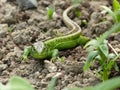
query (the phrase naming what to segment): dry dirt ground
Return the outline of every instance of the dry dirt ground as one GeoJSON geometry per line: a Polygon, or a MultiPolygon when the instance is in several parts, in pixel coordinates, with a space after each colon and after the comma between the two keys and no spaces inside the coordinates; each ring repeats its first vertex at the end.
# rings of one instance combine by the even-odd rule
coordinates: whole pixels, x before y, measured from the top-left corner
{"type": "MultiPolygon", "coordinates": [[[[82,69],[86,59],[87,55],[87,53],[85,49],[84,50],[82,46],[75,47],[77,48],[61,51],[60,52],[60,57],[64,57],[64,61],[60,62],[61,61],[57,60],[53,63],[49,62],[49,59],[45,60],[44,61],[44,65],[43,66],[40,60],[36,60],[30,56],[28,61],[27,62],[21,61],[20,57],[23,52],[24,47],[29,45],[29,43],[33,43],[39,41],[43,41],[50,38],[54,38],[56,34],[54,32],[58,31],[64,33],[64,32],[68,32],[69,30],[65,25],[62,20],[62,18],[53,17],[53,19],[52,20],[48,20],[47,15],[47,9],[45,9],[51,5],[55,5],[55,13],[61,17],[64,10],[72,4],[70,0],[38,0],[38,7],[35,9],[20,11],[19,10],[18,6],[14,0],[0,0],[0,81],[4,84],[6,84],[8,80],[9,80],[11,76],[17,75],[27,79],[35,88],[37,90],[45,90],[47,86],[53,75],[54,75],[59,72],[63,73],[64,75],[60,78],[58,80],[56,85],[55,90],[61,90],[65,88],[66,87],[71,87],[75,86],[80,87],[84,87],[90,85],[94,85],[100,82],[99,78],[95,75],[95,68],[90,68],[92,69],[85,73],[84,74],[82,69]]],[[[100,7],[100,5],[105,5],[111,7],[111,3],[110,0],[87,0],[83,2],[83,4],[77,9],[81,11],[82,16],[78,17],[74,15],[74,11],[70,12],[69,16],[76,22],[81,26],[83,34],[89,37],[94,38],[107,30],[113,25],[113,21],[111,17],[106,14],[100,7]],[[82,19],[83,20],[87,21],[87,24],[81,24],[82,19]]],[[[109,39],[109,41],[118,53],[120,52],[120,34],[116,34],[118,35],[112,35],[109,39]]]]}

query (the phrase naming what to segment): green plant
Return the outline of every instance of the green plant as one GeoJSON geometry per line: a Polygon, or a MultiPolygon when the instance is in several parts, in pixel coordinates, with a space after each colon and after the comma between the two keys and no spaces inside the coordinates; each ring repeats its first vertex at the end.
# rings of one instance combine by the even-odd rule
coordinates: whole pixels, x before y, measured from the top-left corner
{"type": "Polygon", "coordinates": [[[7,84],[8,85],[2,85],[4,84],[0,83],[0,90],[34,90],[34,89],[30,84],[29,82],[22,78],[17,76],[15,76],[11,78],[7,84]]]}
{"type": "Polygon", "coordinates": [[[117,69],[116,65],[117,66],[115,61],[117,60],[115,59],[118,59],[120,55],[115,56],[114,54],[110,53],[109,54],[109,50],[107,44],[107,40],[106,40],[111,34],[112,33],[118,31],[120,27],[120,23],[116,24],[109,30],[104,33],[99,37],[95,39],[93,39],[86,44],[85,47],[85,49],[86,47],[89,53],[85,64],[83,69],[84,71],[88,70],[94,61],[98,61],[98,62],[100,66],[99,68],[100,68],[98,72],[97,72],[100,76],[100,78],[104,81],[108,79],[109,77],[111,68],[115,66],[117,69]]]}
{"type": "Polygon", "coordinates": [[[91,86],[83,88],[76,88],[78,87],[72,88],[67,88],[63,90],[114,90],[120,87],[120,77],[115,77],[117,78],[113,78],[99,84],[95,86],[91,86]]]}
{"type": "Polygon", "coordinates": [[[57,80],[61,75],[62,77],[62,73],[58,73],[54,76],[53,76],[49,84],[48,85],[47,90],[54,90],[55,85],[57,80]]]}
{"type": "Polygon", "coordinates": [[[81,15],[81,12],[80,11],[76,9],[75,11],[75,15],[78,17],[82,16],[81,15]]]}
{"type": "Polygon", "coordinates": [[[55,11],[55,8],[52,4],[49,8],[48,6],[47,13],[48,19],[52,19],[53,17],[53,15],[55,11]]]}
{"type": "Polygon", "coordinates": [[[109,8],[105,6],[102,6],[102,8],[106,10],[113,18],[116,24],[117,23],[120,21],[120,4],[117,0],[113,0],[113,10],[112,10],[109,8]]]}
{"type": "MultiPolygon", "coordinates": [[[[77,17],[80,17],[81,15],[81,14],[80,10],[76,9],[75,8],[74,12],[77,17]]],[[[80,4],[84,1],[82,0],[73,0],[72,3],[73,4],[80,4]]]]}

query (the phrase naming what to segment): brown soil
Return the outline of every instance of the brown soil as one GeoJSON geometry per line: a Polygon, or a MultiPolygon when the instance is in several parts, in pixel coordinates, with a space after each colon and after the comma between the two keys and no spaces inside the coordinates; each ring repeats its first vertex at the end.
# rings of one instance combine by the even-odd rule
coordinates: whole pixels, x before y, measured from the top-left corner
{"type": "MultiPolygon", "coordinates": [[[[83,73],[83,66],[85,62],[87,55],[87,53],[85,49],[84,50],[82,46],[75,47],[77,48],[61,51],[60,52],[60,57],[64,57],[64,61],[62,62],[56,60],[54,63],[48,62],[49,60],[45,60],[44,59],[45,63],[44,65],[38,62],[42,62],[40,60],[36,60],[30,56],[28,61],[27,62],[21,61],[20,57],[23,52],[24,47],[29,45],[40,40],[43,41],[50,38],[56,37],[54,33],[55,32],[59,32],[57,31],[64,33],[68,32],[69,30],[65,25],[62,20],[62,18],[58,18],[54,17],[52,20],[48,20],[47,15],[47,10],[46,8],[52,4],[55,5],[55,9],[57,14],[61,17],[64,10],[72,4],[70,0],[51,0],[38,0],[38,5],[37,9],[33,9],[29,10],[19,11],[16,1],[8,0],[9,1],[3,0],[1,0],[0,3],[0,81],[4,84],[6,84],[10,77],[14,75],[17,75],[27,79],[35,88],[37,90],[45,90],[47,86],[53,75],[54,75],[59,72],[61,72],[65,75],[59,79],[55,88],[55,90],[61,90],[65,88],[66,87],[71,87],[75,86],[80,87],[84,87],[90,85],[94,85],[100,82],[99,78],[95,75],[95,70],[90,70],[85,73],[83,73]],[[8,27],[10,27],[14,28],[12,32],[8,32],[8,27]],[[54,66],[54,69],[50,68],[54,66]]],[[[110,16],[103,12],[103,11],[100,7],[100,5],[105,5],[111,7],[110,1],[108,0],[87,0],[77,9],[81,11],[82,15],[81,17],[78,17],[73,14],[75,12],[72,12],[68,15],[76,22],[81,26],[83,34],[89,37],[94,38],[98,36],[107,30],[112,26],[113,22],[112,18],[110,16]],[[87,21],[87,25],[81,23],[82,19],[87,21]]],[[[116,34],[118,35],[113,35],[109,38],[109,42],[119,54],[120,50],[120,34],[116,34]]]]}

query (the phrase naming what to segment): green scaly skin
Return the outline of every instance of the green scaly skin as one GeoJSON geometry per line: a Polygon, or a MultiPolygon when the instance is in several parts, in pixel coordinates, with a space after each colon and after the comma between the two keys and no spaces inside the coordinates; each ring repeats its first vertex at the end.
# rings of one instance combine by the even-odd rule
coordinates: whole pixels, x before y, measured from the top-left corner
{"type": "Polygon", "coordinates": [[[55,51],[60,50],[68,49],[73,48],[79,45],[85,45],[90,39],[88,37],[82,36],[81,31],[81,29],[78,24],[74,22],[67,16],[68,12],[70,12],[70,10],[75,8],[79,6],[80,5],[73,5],[69,7],[63,12],[63,20],[64,22],[68,27],[69,28],[71,29],[70,34],[68,34],[68,35],[55,38],[48,40],[42,43],[44,43],[44,48],[41,53],[37,53],[39,52],[34,48],[34,46],[29,47],[25,48],[24,53],[22,57],[23,59],[27,59],[28,55],[29,55],[34,58],[41,59],[52,58],[52,57],[57,55],[58,54],[54,55],[54,53],[55,51]]]}

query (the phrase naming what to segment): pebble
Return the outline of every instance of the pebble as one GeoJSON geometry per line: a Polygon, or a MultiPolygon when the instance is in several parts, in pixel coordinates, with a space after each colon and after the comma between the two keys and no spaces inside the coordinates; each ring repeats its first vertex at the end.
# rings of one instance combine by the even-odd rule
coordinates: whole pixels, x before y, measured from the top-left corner
{"type": "Polygon", "coordinates": [[[0,10],[4,10],[5,11],[0,11],[0,20],[1,18],[0,23],[7,23],[8,25],[13,24],[15,24],[17,21],[16,14],[18,13],[16,9],[16,7],[6,3],[4,6],[1,7],[5,7],[0,9],[0,10]]]}
{"type": "Polygon", "coordinates": [[[37,6],[37,1],[35,0],[17,0],[18,5],[21,10],[30,9],[38,7],[37,6]]]}
{"type": "Polygon", "coordinates": [[[8,25],[6,24],[0,24],[0,38],[2,38],[6,37],[7,33],[8,25]]]}
{"type": "Polygon", "coordinates": [[[55,66],[56,65],[51,62],[46,60],[44,61],[45,65],[45,68],[49,70],[48,71],[52,73],[52,72],[56,72],[57,71],[57,67],[55,66]]]}
{"type": "Polygon", "coordinates": [[[83,65],[85,64],[81,63],[77,63],[77,62],[72,63],[71,61],[71,64],[63,65],[64,68],[66,73],[68,73],[72,72],[76,74],[84,72],[83,71],[83,65]]]}
{"type": "Polygon", "coordinates": [[[88,79],[83,79],[83,83],[86,84],[88,81],[88,79]]]}
{"type": "Polygon", "coordinates": [[[2,76],[9,75],[10,73],[6,70],[2,72],[2,76]]]}
{"type": "Polygon", "coordinates": [[[32,39],[31,38],[28,31],[24,32],[26,31],[17,31],[12,33],[13,40],[15,44],[23,44],[30,43],[28,42],[32,39]],[[22,41],[22,42],[21,43],[21,41],[22,41]]]}
{"type": "Polygon", "coordinates": [[[6,3],[7,0],[0,0],[0,6],[1,6],[6,3]]]}
{"type": "Polygon", "coordinates": [[[14,52],[16,56],[20,58],[22,54],[23,51],[18,48],[19,47],[14,47],[14,52]]]}
{"type": "Polygon", "coordinates": [[[42,88],[47,87],[48,83],[43,79],[42,81],[41,79],[41,82],[42,88]]]}
{"type": "Polygon", "coordinates": [[[56,73],[49,73],[48,75],[47,73],[46,79],[47,81],[51,79],[55,74],[56,73]]]}
{"type": "Polygon", "coordinates": [[[98,23],[101,19],[102,17],[100,13],[98,12],[93,12],[90,17],[91,21],[88,23],[92,23],[90,24],[94,23],[98,23]]]}
{"type": "Polygon", "coordinates": [[[115,48],[115,51],[120,53],[120,48],[115,48]]]}
{"type": "Polygon", "coordinates": [[[2,71],[6,69],[7,68],[7,64],[1,64],[0,67],[0,71],[2,71]]]}
{"type": "Polygon", "coordinates": [[[42,5],[46,6],[50,5],[50,2],[45,0],[43,2],[42,0],[42,5]]]}
{"type": "Polygon", "coordinates": [[[38,72],[39,71],[35,72],[35,76],[39,76],[41,74],[38,72]]]}
{"type": "Polygon", "coordinates": [[[21,30],[26,28],[27,24],[26,22],[23,22],[18,24],[17,23],[16,28],[17,30],[21,30]]]}

